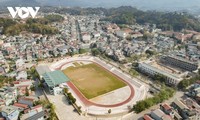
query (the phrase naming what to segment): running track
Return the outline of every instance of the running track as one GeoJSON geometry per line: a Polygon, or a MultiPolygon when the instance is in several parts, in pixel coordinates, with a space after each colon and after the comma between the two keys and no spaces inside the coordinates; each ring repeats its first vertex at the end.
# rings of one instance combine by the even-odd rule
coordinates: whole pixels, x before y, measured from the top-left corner
{"type": "Polygon", "coordinates": [[[116,107],[121,106],[129,102],[133,99],[135,91],[134,90],[133,86],[128,82],[122,78],[116,75],[97,63],[89,60],[75,60],[73,61],[67,62],[61,65],[60,67],[56,68],[56,70],[61,70],[61,68],[67,64],[72,63],[78,61],[87,61],[92,62],[103,68],[105,69],[103,70],[105,70],[111,73],[118,78],[126,83],[129,87],[131,91],[131,93],[128,99],[120,103],[109,105],[98,104],[90,101],[84,96],[72,82],[67,82],[68,85],[75,93],[84,104],[86,106],[91,106],[106,107],[116,107]]]}

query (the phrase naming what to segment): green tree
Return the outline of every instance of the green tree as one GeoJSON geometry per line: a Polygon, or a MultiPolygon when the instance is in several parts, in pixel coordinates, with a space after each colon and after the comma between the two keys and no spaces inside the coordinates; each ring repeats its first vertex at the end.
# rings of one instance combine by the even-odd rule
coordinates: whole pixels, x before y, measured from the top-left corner
{"type": "Polygon", "coordinates": [[[97,49],[95,48],[91,50],[93,56],[97,56],[101,54],[101,52],[97,49]]]}
{"type": "Polygon", "coordinates": [[[110,108],[108,111],[108,112],[110,115],[112,111],[111,110],[110,108]]]}
{"type": "Polygon", "coordinates": [[[25,95],[28,96],[29,96],[29,91],[27,87],[26,86],[25,95]]]}
{"type": "Polygon", "coordinates": [[[69,91],[66,87],[65,89],[64,87],[63,92],[67,94],[69,91]]]}
{"type": "Polygon", "coordinates": [[[163,101],[168,99],[174,95],[175,91],[174,89],[166,87],[167,88],[162,88],[162,90],[156,95],[154,97],[145,99],[146,100],[139,101],[133,106],[133,110],[137,113],[139,113],[145,110],[146,109],[147,109],[152,106],[163,102],[163,101]]]}
{"type": "Polygon", "coordinates": [[[35,86],[34,85],[30,85],[32,86],[30,87],[31,91],[35,91],[35,86]]]}
{"type": "Polygon", "coordinates": [[[79,52],[79,54],[83,54],[87,52],[87,50],[85,49],[81,49],[80,47],[79,52]]]}

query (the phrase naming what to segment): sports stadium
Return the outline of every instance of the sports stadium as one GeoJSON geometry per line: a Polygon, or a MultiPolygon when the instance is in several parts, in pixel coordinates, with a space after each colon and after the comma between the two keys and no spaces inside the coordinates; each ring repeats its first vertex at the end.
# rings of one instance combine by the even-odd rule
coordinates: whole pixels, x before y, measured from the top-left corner
{"type": "Polygon", "coordinates": [[[47,72],[43,73],[43,76],[47,85],[55,91],[57,90],[58,86],[62,88],[63,86],[68,88],[69,90],[76,99],[77,106],[80,106],[83,113],[91,115],[107,115],[109,109],[113,110],[111,114],[127,113],[130,109],[137,101],[142,100],[146,97],[147,87],[136,79],[127,74],[123,72],[119,69],[104,61],[99,58],[90,56],[85,56],[81,57],[69,57],[62,60],[56,62],[49,66],[48,67],[51,72],[47,72]]]}

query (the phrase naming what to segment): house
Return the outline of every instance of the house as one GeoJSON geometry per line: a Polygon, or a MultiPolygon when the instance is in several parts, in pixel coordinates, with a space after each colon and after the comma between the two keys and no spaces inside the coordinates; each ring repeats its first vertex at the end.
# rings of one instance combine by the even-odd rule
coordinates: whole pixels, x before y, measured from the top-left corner
{"type": "Polygon", "coordinates": [[[184,109],[189,109],[185,104],[178,99],[175,99],[172,104],[172,106],[176,109],[180,111],[184,109]]]}
{"type": "Polygon", "coordinates": [[[150,117],[150,116],[146,114],[146,115],[143,116],[143,119],[146,120],[154,120],[154,119],[150,117]]]}
{"type": "Polygon", "coordinates": [[[172,120],[172,118],[168,115],[167,115],[162,111],[159,109],[157,109],[151,112],[151,117],[156,120],[172,120]]]}
{"type": "Polygon", "coordinates": [[[119,37],[123,38],[127,37],[127,33],[121,30],[117,30],[119,31],[116,31],[116,35],[119,37]]]}
{"type": "Polygon", "coordinates": [[[66,45],[62,45],[64,46],[61,46],[57,48],[58,52],[62,53],[60,54],[63,55],[64,55],[68,53],[70,51],[68,51],[70,47],[66,45]]]}
{"type": "Polygon", "coordinates": [[[5,75],[5,73],[6,73],[4,68],[2,67],[0,67],[0,75],[5,75]]]}
{"type": "Polygon", "coordinates": [[[31,108],[36,100],[35,98],[27,97],[23,97],[18,99],[18,103],[29,105],[31,108]]]}
{"type": "Polygon", "coordinates": [[[16,62],[16,67],[17,69],[22,68],[24,68],[25,62],[23,59],[20,59],[16,60],[15,64],[16,62]]]}
{"type": "Polygon", "coordinates": [[[20,112],[25,110],[26,109],[30,108],[29,107],[28,105],[19,103],[14,103],[13,106],[17,108],[18,108],[18,109],[20,112]]]}
{"type": "Polygon", "coordinates": [[[97,32],[93,33],[94,38],[99,38],[101,36],[100,32],[97,32]]]}
{"type": "MultiPolygon", "coordinates": [[[[184,119],[195,119],[199,118],[198,113],[197,115],[197,111],[195,107],[196,105],[199,109],[199,106],[198,105],[193,103],[192,101],[188,99],[184,102],[185,101],[181,101],[177,99],[176,98],[172,104],[173,107],[179,111],[177,112],[181,115],[177,117],[181,118],[180,117],[180,116],[184,119]],[[188,107],[189,106],[191,107],[188,107]]],[[[176,115],[175,116],[176,118],[176,115]]]]}
{"type": "Polygon", "coordinates": [[[45,113],[42,106],[40,105],[33,107],[29,110],[26,111],[25,114],[22,115],[21,119],[24,120],[45,120],[45,113]]]}
{"type": "Polygon", "coordinates": [[[17,73],[16,79],[18,80],[23,79],[27,79],[27,75],[28,76],[26,71],[21,71],[17,73]]]}
{"type": "Polygon", "coordinates": [[[2,108],[1,113],[3,117],[5,117],[6,120],[18,120],[19,112],[17,108],[10,106],[6,106],[2,108]]]}
{"type": "Polygon", "coordinates": [[[16,87],[18,90],[18,94],[21,95],[25,95],[27,91],[27,88],[30,95],[31,93],[30,87],[34,84],[33,83],[31,80],[22,80],[20,81],[14,81],[13,83],[15,88],[16,87]]]}
{"type": "Polygon", "coordinates": [[[17,93],[17,89],[14,87],[4,87],[0,89],[0,99],[2,104],[5,103],[5,105],[9,105],[14,101],[15,101],[18,94],[17,93]]]}
{"type": "Polygon", "coordinates": [[[170,106],[166,103],[161,105],[160,104],[160,109],[166,114],[170,115],[173,111],[172,107],[170,106]]]}
{"type": "Polygon", "coordinates": [[[85,43],[90,43],[91,37],[92,36],[88,33],[82,33],[82,41],[85,43]]]}
{"type": "Polygon", "coordinates": [[[133,32],[130,34],[132,38],[144,37],[143,36],[143,34],[139,32],[133,32]]]}

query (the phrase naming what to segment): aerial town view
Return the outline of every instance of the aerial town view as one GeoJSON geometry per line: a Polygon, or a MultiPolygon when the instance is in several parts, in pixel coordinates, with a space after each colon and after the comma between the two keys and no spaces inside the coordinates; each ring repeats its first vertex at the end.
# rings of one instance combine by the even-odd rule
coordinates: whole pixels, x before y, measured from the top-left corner
{"type": "Polygon", "coordinates": [[[0,120],[200,120],[200,0],[121,0],[15,0],[0,0],[0,120]]]}

